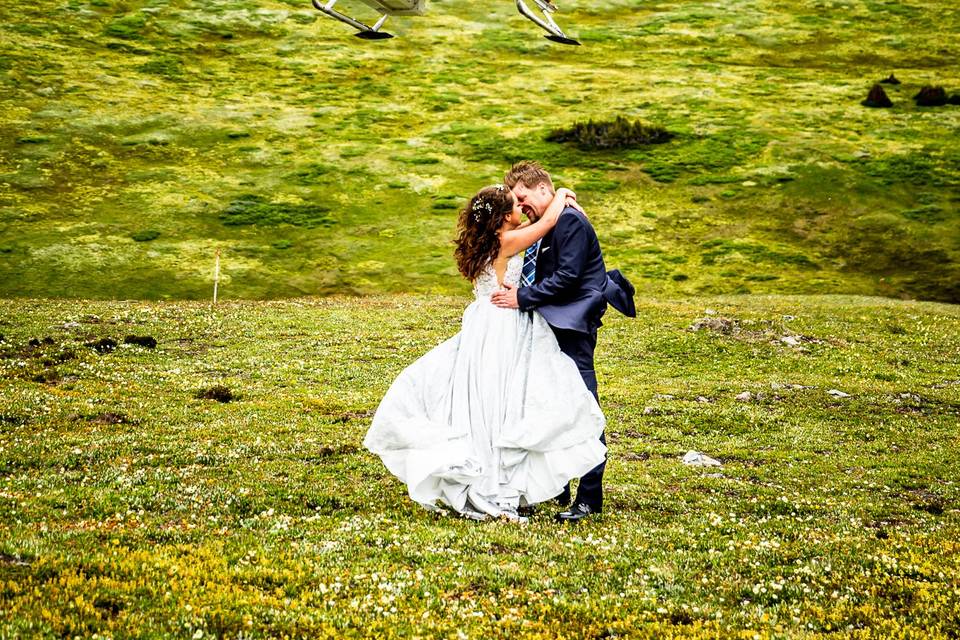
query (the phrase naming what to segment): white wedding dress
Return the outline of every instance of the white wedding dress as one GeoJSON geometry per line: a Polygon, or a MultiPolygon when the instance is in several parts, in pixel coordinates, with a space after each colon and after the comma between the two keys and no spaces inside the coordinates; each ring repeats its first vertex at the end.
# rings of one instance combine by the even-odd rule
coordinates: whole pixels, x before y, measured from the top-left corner
{"type": "MultiPolygon", "coordinates": [[[[461,332],[430,351],[404,370],[393,383],[380,404],[363,444],[382,459],[387,469],[406,484],[411,498],[430,510],[445,505],[466,516],[479,519],[502,516],[515,520],[518,506],[541,502],[559,495],[568,481],[581,476],[603,461],[607,449],[599,440],[606,421],[593,395],[587,389],[573,360],[561,352],[549,324],[538,314],[494,307],[489,296],[500,287],[492,263],[474,282],[475,299],[464,312],[461,332]]],[[[524,257],[521,252],[508,260],[504,281],[518,287],[524,257]]]]}

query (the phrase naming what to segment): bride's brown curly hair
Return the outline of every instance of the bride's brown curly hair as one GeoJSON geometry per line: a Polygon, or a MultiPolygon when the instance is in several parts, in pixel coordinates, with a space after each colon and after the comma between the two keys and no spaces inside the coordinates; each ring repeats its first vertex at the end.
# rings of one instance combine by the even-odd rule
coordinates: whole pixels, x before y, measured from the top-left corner
{"type": "Polygon", "coordinates": [[[460,273],[471,282],[477,278],[488,263],[497,257],[500,249],[500,241],[499,232],[505,220],[513,210],[513,197],[510,190],[503,185],[497,185],[482,189],[473,197],[465,208],[460,212],[458,224],[458,236],[456,243],[455,256],[460,273]]]}

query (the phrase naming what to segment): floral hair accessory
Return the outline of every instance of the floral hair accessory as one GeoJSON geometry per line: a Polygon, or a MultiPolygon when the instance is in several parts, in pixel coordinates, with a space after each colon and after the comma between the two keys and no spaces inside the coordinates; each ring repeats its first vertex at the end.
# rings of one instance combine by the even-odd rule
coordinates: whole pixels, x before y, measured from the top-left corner
{"type": "Polygon", "coordinates": [[[472,206],[473,215],[475,222],[480,222],[481,218],[481,212],[485,210],[488,215],[492,215],[493,211],[492,203],[478,199],[472,206]]]}
{"type": "MultiPolygon", "coordinates": [[[[493,206],[491,202],[478,199],[472,206],[473,215],[475,222],[480,222],[481,218],[481,212],[485,210],[488,216],[493,214],[493,206]]],[[[498,192],[502,193],[506,189],[505,185],[501,183],[501,184],[492,185],[488,188],[494,189],[498,192]]]]}

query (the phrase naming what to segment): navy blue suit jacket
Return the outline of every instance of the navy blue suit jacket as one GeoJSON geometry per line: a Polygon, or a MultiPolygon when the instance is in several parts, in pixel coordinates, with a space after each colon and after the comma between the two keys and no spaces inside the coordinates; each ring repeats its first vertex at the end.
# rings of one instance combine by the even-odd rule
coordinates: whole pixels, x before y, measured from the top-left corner
{"type": "Polygon", "coordinates": [[[568,206],[561,214],[554,228],[543,237],[538,253],[535,284],[518,289],[518,300],[521,311],[537,310],[552,327],[590,334],[599,327],[608,302],[627,316],[636,316],[633,304],[633,287],[618,271],[606,272],[602,254],[597,236],[591,224],[581,212],[568,206]]]}

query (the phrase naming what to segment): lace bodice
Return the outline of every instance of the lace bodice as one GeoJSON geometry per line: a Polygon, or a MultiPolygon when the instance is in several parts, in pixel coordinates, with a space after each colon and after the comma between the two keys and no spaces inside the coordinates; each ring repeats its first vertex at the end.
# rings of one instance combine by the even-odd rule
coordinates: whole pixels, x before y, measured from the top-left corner
{"type": "MultiPolygon", "coordinates": [[[[495,268],[491,261],[484,269],[474,282],[474,293],[477,298],[488,297],[500,288],[495,268]]],[[[504,275],[504,282],[516,287],[519,285],[523,264],[523,251],[509,258],[506,265],[506,269],[504,275]]]]}

